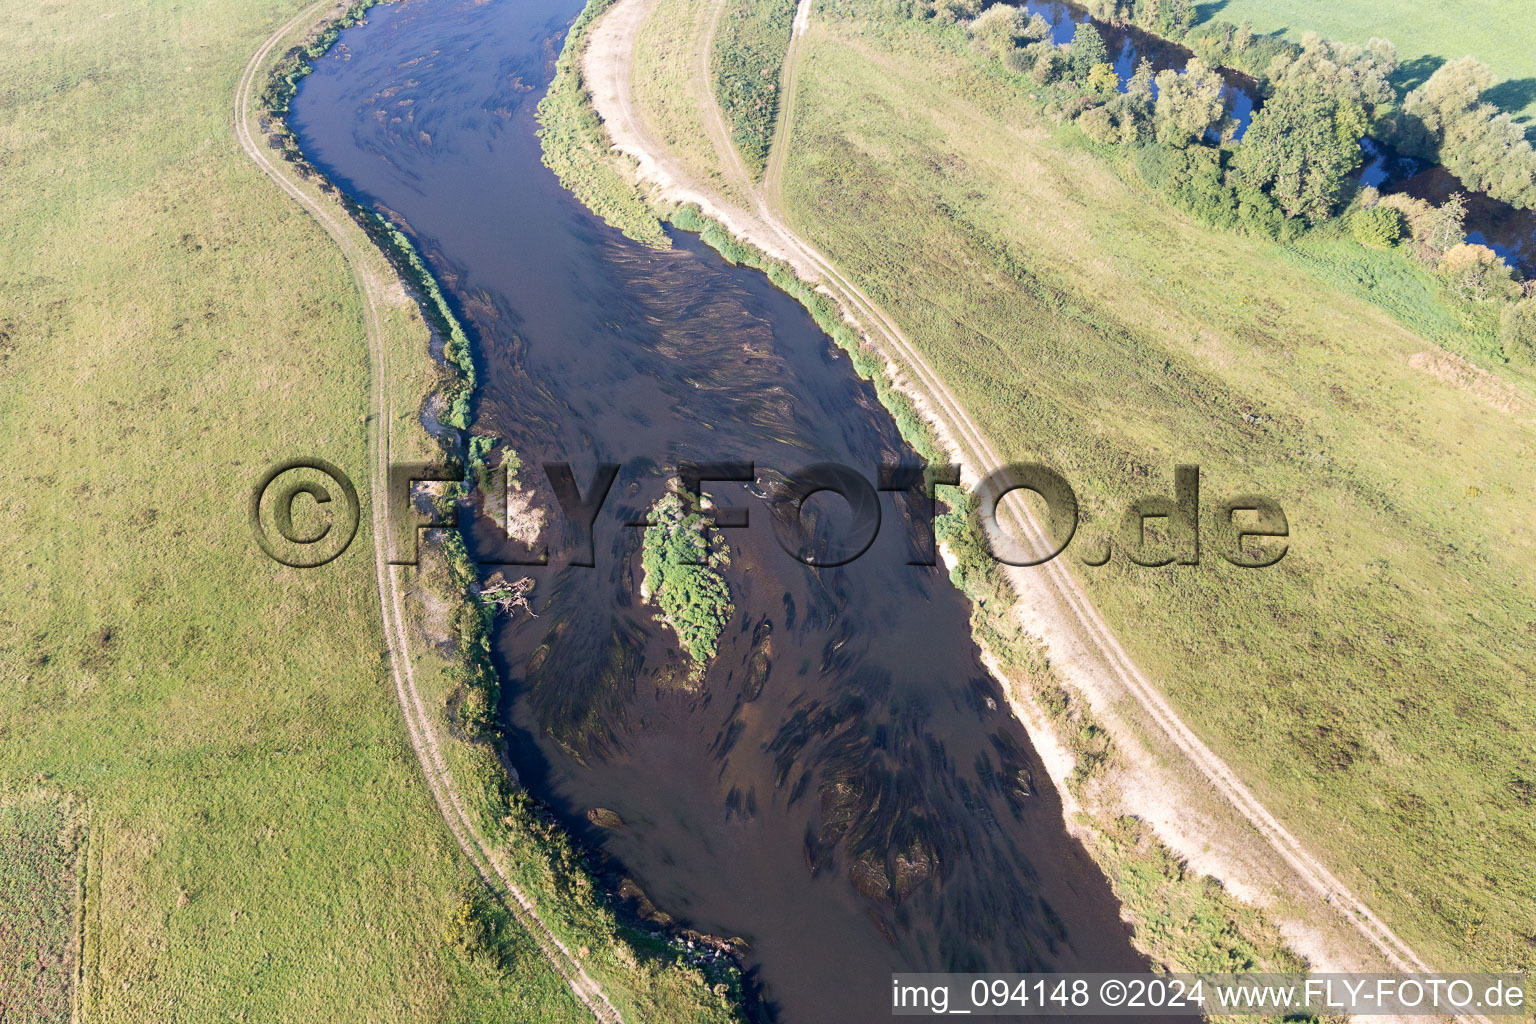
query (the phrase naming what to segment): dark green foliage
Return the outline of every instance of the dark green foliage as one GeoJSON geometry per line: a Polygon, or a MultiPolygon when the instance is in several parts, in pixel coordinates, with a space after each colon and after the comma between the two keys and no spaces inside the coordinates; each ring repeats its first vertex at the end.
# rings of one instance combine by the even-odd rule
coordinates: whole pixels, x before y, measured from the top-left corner
{"type": "Polygon", "coordinates": [[[795,0],[729,0],[710,55],[715,97],[730,129],[732,139],[752,174],[760,175],[765,168],[777,117],[779,87],[784,57],[789,44],[796,5],[795,0]]]}
{"type": "Polygon", "coordinates": [[[282,58],[269,76],[260,97],[260,105],[272,118],[280,118],[286,115],[300,82],[313,71],[313,62],[327,52],[343,30],[361,22],[367,10],[381,2],[381,0],[360,0],[336,20],[331,22],[305,42],[290,49],[282,58]]]}
{"type": "Polygon", "coordinates": [[[1314,224],[1330,216],[1361,159],[1359,140],[1365,126],[1365,113],[1356,102],[1339,100],[1325,92],[1314,80],[1303,79],[1284,83],[1255,116],[1237,151],[1235,162],[1246,181],[1270,194],[1288,217],[1303,217],[1314,224]]]}
{"type": "Polygon", "coordinates": [[[1134,164],[1145,182],[1163,193],[1176,204],[1213,226],[1242,229],[1251,233],[1288,240],[1300,236],[1300,225],[1286,219],[1274,201],[1261,190],[1241,179],[1223,172],[1220,151],[1206,147],[1174,149],[1151,143],[1137,147],[1134,164]]]}
{"type": "Polygon", "coordinates": [[[698,677],[717,652],[719,639],[733,611],[729,587],[716,567],[725,564],[726,556],[710,550],[704,515],[689,508],[678,494],[669,493],[652,506],[648,514],[651,525],[645,529],[641,551],[646,597],[658,605],[666,622],[672,627],[692,664],[692,675],[698,677]]]}
{"type": "Polygon", "coordinates": [[[1363,244],[1380,248],[1392,246],[1401,238],[1404,220],[1401,213],[1390,207],[1379,205],[1356,211],[1351,218],[1350,225],[1355,238],[1363,244]]]}
{"type": "Polygon", "coordinates": [[[1499,336],[1506,358],[1526,366],[1536,365],[1536,296],[1508,305],[1502,312],[1499,336]]]}
{"type": "Polygon", "coordinates": [[[1109,63],[1109,55],[1101,33],[1091,23],[1083,22],[1076,25],[1069,55],[1070,75],[1077,80],[1086,80],[1095,64],[1109,63]]]}
{"type": "Polygon", "coordinates": [[[440,390],[448,406],[439,419],[442,423],[460,430],[467,429],[471,418],[471,408],[477,377],[472,347],[468,338],[435,278],[410,239],[383,215],[372,211],[355,211],[354,215],[391,262],[402,278],[416,291],[424,318],[444,342],[444,358],[455,372],[440,390]]]}

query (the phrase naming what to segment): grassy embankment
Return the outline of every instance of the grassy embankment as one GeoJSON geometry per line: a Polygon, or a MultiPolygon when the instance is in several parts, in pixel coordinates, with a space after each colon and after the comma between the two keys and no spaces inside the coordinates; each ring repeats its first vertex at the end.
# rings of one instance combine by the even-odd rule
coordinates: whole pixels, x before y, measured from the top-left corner
{"type": "Polygon", "coordinates": [[[790,39],[797,0],[726,0],[709,57],[713,94],[730,132],[730,136],[750,175],[760,179],[764,171],[778,116],[780,84],[784,58],[790,39]]]}
{"type": "Polygon", "coordinates": [[[1536,662],[1527,627],[1535,610],[1523,587],[1533,556],[1521,495],[1531,459],[1531,382],[1498,362],[1489,318],[1439,303],[1431,280],[1396,257],[1323,236],[1293,248],[1208,230],[1170,209],[1138,183],[1133,170],[1096,154],[1080,136],[1042,120],[1023,91],[989,68],[954,36],[928,29],[817,21],[807,42],[784,192],[794,225],[895,316],[1006,456],[1049,462],[1074,484],[1098,536],[1136,494],[1170,491],[1174,463],[1201,465],[1206,509],[1220,496],[1262,490],[1285,505],[1293,533],[1290,556],[1271,570],[1243,571],[1207,554],[1200,567],[1139,568],[1122,559],[1077,572],[1127,646],[1206,740],[1406,938],[1442,965],[1531,966],[1529,908],[1536,884],[1521,838],[1536,828],[1535,777],[1525,741],[1536,726],[1529,684],[1536,662]],[[1474,369],[1439,351],[1441,344],[1482,365],[1474,369]]]}
{"type": "MultiPolygon", "coordinates": [[[[368,366],[358,295],[340,254],[314,223],[255,168],[236,145],[229,119],[236,81],[251,52],[298,5],[260,2],[169,4],[144,0],[86,12],[73,5],[16,7],[0,31],[8,54],[0,128],[8,185],[0,199],[11,271],[0,291],[0,485],[5,496],[0,537],[11,561],[0,588],[0,788],[68,792],[80,800],[89,831],[82,1011],[91,1020],[317,1019],[347,1013],[375,1020],[580,1019],[575,1002],[525,938],[509,933],[497,970],[487,973],[444,939],[445,924],[471,874],[445,832],[405,738],[385,662],[366,507],[350,552],[320,571],[287,570],[258,552],[245,519],[250,487],[275,459],[320,454],[366,485],[368,366]]],[[[401,456],[413,454],[407,428],[433,376],[420,315],[403,294],[383,314],[401,456]]]]}
{"type": "MultiPolygon", "coordinates": [[[[509,782],[502,749],[507,741],[498,721],[499,681],[489,653],[496,601],[480,594],[482,582],[457,529],[430,533],[422,545],[423,565],[407,609],[420,651],[411,652],[414,674],[427,696],[426,706],[444,709],[427,727],[437,733],[448,774],[486,847],[489,868],[510,879],[538,910],[540,926],[553,932],[625,1018],[725,1024],[736,1019],[741,997],[739,975],[732,964],[686,948],[682,937],[659,937],[618,919],[591,875],[585,855],[556,824],[552,815],[509,782]]],[[[460,469],[464,482],[445,485],[436,500],[443,513],[471,487],[491,483],[489,459],[496,458],[515,482],[521,464],[512,451],[495,456],[496,438],[466,434],[478,380],[473,346],[431,271],[407,235],[384,216],[337,192],[335,197],[414,295],[428,328],[443,341],[443,358],[429,401],[441,408],[437,458],[460,469]]],[[[497,883],[491,889],[464,887],[449,915],[444,937],[484,973],[494,975],[508,959],[508,947],[528,938],[521,928],[530,924],[497,883]]],[[[275,129],[273,141],[300,177],[330,188],[306,159],[284,121],[296,84],[336,37],[334,24],[301,50],[290,51],[274,68],[261,101],[275,129]]],[[[340,21],[348,25],[373,0],[364,0],[340,21]]],[[[425,432],[413,421],[412,440],[425,441],[425,432]]]]}
{"type": "Polygon", "coordinates": [[[704,187],[732,202],[745,206],[750,202],[737,179],[726,171],[711,149],[703,150],[696,143],[711,136],[702,112],[713,79],[708,71],[710,54],[703,52],[700,41],[708,38],[721,13],[721,0],[668,0],[666,17],[647,17],[634,52],[635,66],[633,85],[641,117],[650,136],[665,143],[680,158],[689,174],[704,187]]]}
{"type": "Polygon", "coordinates": [[[1316,32],[1329,39],[1362,44],[1374,36],[1389,38],[1396,44],[1403,66],[1396,78],[1406,88],[1420,83],[1441,63],[1470,54],[1490,66],[1501,80],[1487,99],[1512,112],[1529,127],[1536,118],[1536,39],[1530,29],[1531,7],[1523,0],[1462,0],[1454,4],[1420,4],[1393,6],[1377,0],[1332,0],[1326,4],[1310,0],[1227,0],[1196,5],[1203,17],[1196,27],[1217,19],[1235,24],[1248,20],[1259,33],[1281,32],[1295,42],[1306,32],[1316,32]]]}
{"type": "Polygon", "coordinates": [[[590,105],[579,67],[589,25],[612,5],[612,0],[594,0],[588,4],[570,27],[550,86],[538,107],[544,161],[582,202],[634,240],[663,249],[670,245],[658,221],[627,180],[624,172],[615,166],[619,159],[609,149],[602,124],[590,105]]]}

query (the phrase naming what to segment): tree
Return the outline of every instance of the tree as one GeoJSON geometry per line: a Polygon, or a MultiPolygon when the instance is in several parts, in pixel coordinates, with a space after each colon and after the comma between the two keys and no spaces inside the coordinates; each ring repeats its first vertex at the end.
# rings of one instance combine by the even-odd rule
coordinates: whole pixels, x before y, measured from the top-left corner
{"type": "Polygon", "coordinates": [[[1098,29],[1088,22],[1081,22],[1076,25],[1069,55],[1070,71],[1071,77],[1078,80],[1086,80],[1095,65],[1110,62],[1108,50],[1098,29]]]}
{"type": "Polygon", "coordinates": [[[1276,92],[1256,114],[1236,154],[1235,165],[1247,181],[1269,193],[1289,218],[1304,216],[1313,224],[1329,217],[1353,171],[1360,165],[1361,153],[1358,140],[1365,127],[1365,114],[1357,102],[1336,99],[1309,77],[1283,79],[1276,92]]]}
{"type": "Polygon", "coordinates": [[[1149,60],[1143,57],[1138,64],[1134,73],[1127,83],[1125,94],[1139,109],[1142,114],[1151,114],[1155,97],[1155,73],[1149,60]]]}
{"type": "Polygon", "coordinates": [[[1224,83],[1219,75],[1198,58],[1191,59],[1184,73],[1166,69],[1154,77],[1158,93],[1155,105],[1155,119],[1157,139],[1160,143],[1178,148],[1184,148],[1201,141],[1209,130],[1221,124],[1226,116],[1226,101],[1223,93],[1224,83]]]}
{"type": "Polygon", "coordinates": [[[1425,83],[1405,97],[1394,127],[1394,143],[1405,153],[1441,162],[1468,186],[1520,207],[1536,207],[1536,152],[1513,117],[1479,98],[1496,80],[1491,70],[1476,59],[1468,57],[1442,65],[1425,83]]]}
{"type": "Polygon", "coordinates": [[[1451,194],[1440,207],[1434,208],[1426,219],[1424,230],[1424,242],[1434,252],[1443,254],[1464,241],[1465,235],[1464,223],[1466,208],[1465,195],[1460,192],[1451,194]]]}
{"type": "Polygon", "coordinates": [[[1395,244],[1401,237],[1403,225],[1403,216],[1397,210],[1387,206],[1376,205],[1365,209],[1357,210],[1351,219],[1350,224],[1354,237],[1364,245],[1381,248],[1389,247],[1395,244]]]}
{"type": "Polygon", "coordinates": [[[1052,37],[1052,28],[1050,22],[1038,13],[1034,13],[1030,18],[1026,26],[1019,34],[1021,40],[1028,42],[1050,41],[1052,37]]]}
{"type": "Polygon", "coordinates": [[[1026,49],[1026,54],[1033,52],[1034,60],[1030,73],[1033,80],[1042,86],[1059,79],[1065,71],[1067,61],[1060,49],[1049,43],[1035,43],[1026,49]]]}
{"type": "Polygon", "coordinates": [[[1118,92],[1119,78],[1111,64],[1105,62],[1094,65],[1090,70],[1087,80],[1088,87],[1091,91],[1109,94],[1118,92]]]}
{"type": "Polygon", "coordinates": [[[1197,15],[1193,0],[1139,0],[1136,6],[1136,22],[1142,28],[1168,38],[1180,38],[1194,25],[1197,15]]]}
{"type": "Polygon", "coordinates": [[[1438,269],[1441,275],[1454,292],[1464,299],[1479,301],[1500,298],[1511,298],[1518,290],[1511,268],[1492,250],[1482,245],[1462,243],[1450,248],[1442,258],[1438,269]]]}
{"type": "Polygon", "coordinates": [[[1389,42],[1374,37],[1364,46],[1328,42],[1314,33],[1303,35],[1301,51],[1273,59],[1268,76],[1271,92],[1310,84],[1340,104],[1360,106],[1368,121],[1374,121],[1395,98],[1389,79],[1396,70],[1398,62],[1395,47],[1389,42]]]}
{"type": "Polygon", "coordinates": [[[1134,19],[1136,10],[1136,0],[1088,0],[1086,7],[1090,16],[1104,22],[1115,24],[1128,24],[1134,19]]]}

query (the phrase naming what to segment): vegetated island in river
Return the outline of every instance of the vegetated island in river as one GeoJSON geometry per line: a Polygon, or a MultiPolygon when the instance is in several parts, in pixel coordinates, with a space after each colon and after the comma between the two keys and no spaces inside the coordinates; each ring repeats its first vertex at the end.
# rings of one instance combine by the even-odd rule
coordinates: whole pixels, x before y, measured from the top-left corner
{"type": "Polygon", "coordinates": [[[719,568],[729,564],[729,554],[722,544],[710,545],[705,516],[673,490],[652,505],[642,544],[642,601],[657,605],[661,620],[675,632],[690,664],[688,683],[697,683],[718,649],[718,641],[734,610],[729,587],[719,568]]]}

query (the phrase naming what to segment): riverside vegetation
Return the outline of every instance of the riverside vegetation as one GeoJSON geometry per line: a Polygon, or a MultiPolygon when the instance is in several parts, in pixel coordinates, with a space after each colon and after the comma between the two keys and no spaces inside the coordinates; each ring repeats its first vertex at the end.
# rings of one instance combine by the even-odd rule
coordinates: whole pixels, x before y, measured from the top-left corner
{"type": "Polygon", "coordinates": [[[1085,530],[1102,529],[1118,500],[1161,483],[1179,460],[1284,498],[1295,536],[1287,560],[1263,572],[1129,568],[1122,560],[1080,572],[1096,604],[1191,724],[1288,821],[1403,934],[1441,963],[1519,966],[1532,962],[1518,905],[1536,885],[1516,838],[1533,827],[1529,763],[1517,737],[1530,734],[1531,646],[1522,638],[1531,605],[1518,586],[1533,553],[1516,535],[1520,470],[1500,453],[1528,451],[1532,382],[1505,354],[1498,332],[1504,302],[1468,300],[1408,254],[1364,247],[1335,219],[1298,232],[1282,211],[1261,217],[1281,229],[1239,232],[1156,201],[1140,170],[1149,159],[1179,161],[1198,146],[1170,109],[1164,143],[1104,145],[1052,116],[1070,109],[1075,83],[1050,92],[976,46],[966,29],[826,4],[807,45],[786,173],[787,212],[798,229],[854,276],[906,329],[1007,456],[1048,461],[1089,496],[1085,530]],[[1468,820],[1486,839],[1471,851],[1458,836],[1468,820]],[[869,111],[918,114],[898,125],[869,111]]]}
{"type": "MultiPolygon", "coordinates": [[[[1132,818],[1096,814],[1088,838],[1093,855],[1106,871],[1117,895],[1135,919],[1137,944],[1159,963],[1173,970],[1299,970],[1302,964],[1262,914],[1238,902],[1216,882],[1189,869],[1156,841],[1144,824],[1132,818]]],[[[1113,745],[1088,708],[1057,675],[1035,642],[1012,620],[1012,593],[984,550],[974,508],[962,498],[936,519],[937,536],[959,557],[950,577],[973,601],[973,629],[978,639],[1000,657],[1014,688],[1022,687],[1051,721],[1078,764],[1068,787],[1088,798],[1114,759],[1113,745]]],[[[881,356],[869,348],[832,299],[799,279],[789,266],[740,241],[693,206],[660,210],[674,227],[696,233],[728,261],[761,270],[775,285],[798,300],[832,341],[848,353],[858,375],[870,380],[902,434],[926,460],[942,461],[938,443],[927,421],[888,377],[881,356]]],[[[640,197],[625,173],[630,164],[607,151],[606,139],[569,131],[557,119],[569,116],[572,108],[563,103],[540,107],[546,163],[553,167],[603,167],[608,188],[640,197]],[[582,154],[550,152],[561,143],[592,147],[582,154]]],[[[586,103],[579,61],[585,38],[569,36],[550,91],[586,103]]],[[[660,77],[635,84],[653,96],[674,99],[688,94],[688,59],[649,63],[660,77]]],[[[686,104],[651,102],[646,112],[677,137],[702,138],[683,127],[700,119],[686,104]]],[[[650,17],[657,26],[685,22],[693,0],[661,0],[650,17]]],[[[632,221],[609,221],[635,238],[650,238],[661,228],[656,213],[649,213],[652,224],[635,233],[632,221]]],[[[673,37],[651,35],[649,22],[641,40],[673,37]]],[[[685,152],[702,168],[710,162],[685,152]]],[[[638,53],[637,67],[647,63],[647,53],[638,53]]],[[[580,187],[588,178],[565,183],[580,187]]],[[[701,37],[704,22],[694,19],[701,37]]]]}
{"type": "MultiPolygon", "coordinates": [[[[1161,484],[1180,460],[1284,499],[1294,534],[1290,556],[1273,569],[1107,567],[1079,570],[1097,606],[1194,727],[1401,934],[1438,964],[1521,968],[1533,963],[1522,911],[1536,891],[1520,839],[1534,828],[1532,766],[1519,738],[1531,734],[1529,600],[1518,587],[1534,556],[1519,503],[1533,407],[1532,382],[1517,349],[1530,312],[1499,284],[1514,277],[1495,265],[1460,286],[1454,213],[1416,208],[1354,216],[1381,203],[1343,183],[1328,217],[1287,216],[1271,187],[1249,184],[1254,225],[1201,215],[1142,171],[1152,161],[1214,166],[1212,195],[1235,195],[1233,147],[1193,131],[1167,109],[1165,142],[1158,144],[1155,100],[1143,139],[1098,141],[1070,120],[1115,100],[1107,87],[1077,107],[1088,79],[1070,79],[1070,50],[1060,49],[1056,81],[1043,86],[985,46],[985,34],[888,4],[818,3],[800,57],[783,192],[790,221],[900,323],[1007,457],[1047,461],[1072,480],[1085,500],[1085,531],[1105,530],[1109,510],[1161,484]]],[[[1255,42],[1291,63],[1355,65],[1348,49],[1255,42]]],[[[1090,727],[1079,760],[1111,756],[1090,727]]],[[[980,610],[1003,600],[969,583],[980,610]]],[[[1353,128],[1349,110],[1326,123],[1353,128]]]]}
{"type": "Polygon", "coordinates": [[[1396,80],[1407,88],[1417,84],[1444,62],[1471,53],[1493,68],[1499,80],[1487,97],[1522,118],[1528,127],[1536,116],[1536,47],[1532,47],[1528,25],[1530,8],[1520,0],[1465,0],[1453,5],[1416,4],[1387,13],[1377,0],[1334,0],[1324,5],[1305,0],[1228,0],[1195,5],[1202,21],[1250,22],[1258,33],[1282,33],[1296,41],[1306,31],[1314,31],[1333,39],[1362,44],[1382,32],[1387,20],[1402,60],[1396,80]]]}

